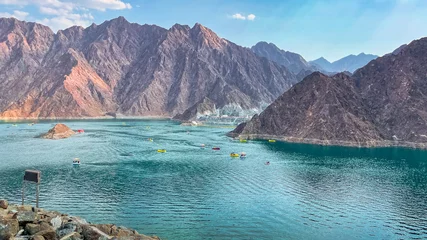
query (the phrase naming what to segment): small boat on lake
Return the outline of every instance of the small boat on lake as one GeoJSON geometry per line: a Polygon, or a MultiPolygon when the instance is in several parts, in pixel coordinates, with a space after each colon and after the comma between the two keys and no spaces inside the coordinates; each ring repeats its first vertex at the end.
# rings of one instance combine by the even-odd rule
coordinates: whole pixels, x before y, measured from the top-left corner
{"type": "Polygon", "coordinates": [[[201,144],[201,148],[205,149],[203,148],[205,148],[205,144],[201,144]]]}
{"type": "Polygon", "coordinates": [[[241,156],[237,153],[234,153],[234,152],[230,154],[230,158],[231,157],[235,158],[241,156]]]}
{"type": "Polygon", "coordinates": [[[246,158],[246,154],[247,153],[243,152],[240,154],[240,158],[246,158]]]}
{"type": "Polygon", "coordinates": [[[84,130],[82,129],[78,129],[77,132],[80,133],[84,133],[84,130]]]}
{"type": "Polygon", "coordinates": [[[166,153],[166,149],[158,149],[157,152],[162,153],[166,153]]]}
{"type": "Polygon", "coordinates": [[[273,139],[271,139],[267,141],[270,143],[275,143],[277,141],[273,139]]]}
{"type": "Polygon", "coordinates": [[[73,165],[80,165],[80,163],[81,163],[79,158],[74,158],[73,163],[73,165]]]}
{"type": "Polygon", "coordinates": [[[219,149],[220,151],[220,147],[213,147],[212,150],[218,151],[219,149]]]}
{"type": "Polygon", "coordinates": [[[243,143],[247,143],[247,139],[240,139],[240,142],[243,143]]]}

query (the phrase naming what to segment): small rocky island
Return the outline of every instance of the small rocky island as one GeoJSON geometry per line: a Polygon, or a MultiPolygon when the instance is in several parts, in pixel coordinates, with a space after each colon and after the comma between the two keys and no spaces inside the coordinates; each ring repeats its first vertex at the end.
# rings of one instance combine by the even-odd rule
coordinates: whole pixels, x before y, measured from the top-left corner
{"type": "Polygon", "coordinates": [[[77,133],[74,132],[74,131],[64,124],[60,123],[57,124],[45,134],[41,134],[40,138],[57,140],[58,139],[62,139],[67,138],[77,133]]]}
{"type": "Polygon", "coordinates": [[[137,240],[161,240],[156,236],[148,236],[141,234],[134,230],[123,227],[119,227],[112,224],[92,224],[87,222],[81,218],[53,211],[49,211],[42,209],[36,209],[31,206],[27,206],[9,205],[6,200],[0,200],[0,240],[9,240],[7,239],[24,240],[87,240],[116,239],[137,240]]]}

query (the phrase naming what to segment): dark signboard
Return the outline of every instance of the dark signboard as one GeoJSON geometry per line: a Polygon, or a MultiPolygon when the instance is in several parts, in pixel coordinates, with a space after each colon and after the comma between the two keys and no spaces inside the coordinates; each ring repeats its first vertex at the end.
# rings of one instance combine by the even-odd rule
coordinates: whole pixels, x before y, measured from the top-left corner
{"type": "Polygon", "coordinates": [[[24,180],[27,181],[28,181],[36,183],[40,183],[40,171],[34,170],[27,170],[25,171],[24,180]]]}

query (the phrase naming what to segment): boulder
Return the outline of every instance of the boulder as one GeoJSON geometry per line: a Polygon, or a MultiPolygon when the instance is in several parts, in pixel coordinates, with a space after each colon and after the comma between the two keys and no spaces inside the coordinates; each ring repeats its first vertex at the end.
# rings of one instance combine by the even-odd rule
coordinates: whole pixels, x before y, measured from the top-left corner
{"type": "Polygon", "coordinates": [[[50,240],[55,240],[57,239],[56,234],[56,232],[52,229],[47,229],[49,230],[44,230],[39,232],[34,235],[37,236],[42,236],[45,238],[43,239],[50,240]]]}
{"type": "Polygon", "coordinates": [[[29,223],[27,224],[26,224],[25,228],[25,232],[29,235],[33,235],[42,230],[40,230],[40,225],[38,224],[29,223]]]}
{"type": "Polygon", "coordinates": [[[82,233],[82,229],[80,225],[76,223],[72,222],[68,222],[70,223],[65,223],[61,228],[57,229],[57,235],[61,238],[74,232],[81,233],[82,233]]]}
{"type": "Polygon", "coordinates": [[[13,215],[13,219],[17,219],[19,223],[20,226],[24,226],[28,223],[32,223],[32,222],[36,221],[37,217],[37,215],[35,212],[29,211],[19,211],[13,215]]]}
{"type": "Polygon", "coordinates": [[[0,220],[0,239],[8,239],[14,236],[18,233],[19,229],[19,224],[17,220],[15,219],[4,219],[0,220]]]}
{"type": "Polygon", "coordinates": [[[57,124],[45,134],[44,134],[39,137],[46,139],[54,139],[54,140],[58,139],[62,139],[67,138],[75,134],[77,134],[67,126],[64,124],[58,123],[60,124],[57,124]]]}
{"type": "Polygon", "coordinates": [[[45,238],[44,237],[40,235],[35,235],[37,236],[34,236],[30,239],[33,240],[45,240],[45,238]]]}
{"type": "Polygon", "coordinates": [[[51,224],[55,230],[59,228],[59,226],[60,228],[62,224],[62,220],[60,216],[55,216],[57,217],[52,218],[50,221],[51,224]]]}
{"type": "Polygon", "coordinates": [[[54,230],[49,224],[45,222],[42,222],[38,224],[30,223],[26,224],[25,228],[25,232],[29,235],[33,235],[41,231],[52,230],[54,230]]]}
{"type": "Polygon", "coordinates": [[[8,201],[6,200],[0,200],[0,208],[7,209],[9,204],[8,205],[8,201]]]}
{"type": "Polygon", "coordinates": [[[80,234],[76,232],[73,232],[69,234],[59,239],[61,240],[81,240],[82,238],[80,234]]]}
{"type": "Polygon", "coordinates": [[[82,231],[84,239],[87,240],[99,240],[110,239],[110,236],[106,234],[97,228],[93,226],[89,225],[83,225],[82,227],[82,231]]]}

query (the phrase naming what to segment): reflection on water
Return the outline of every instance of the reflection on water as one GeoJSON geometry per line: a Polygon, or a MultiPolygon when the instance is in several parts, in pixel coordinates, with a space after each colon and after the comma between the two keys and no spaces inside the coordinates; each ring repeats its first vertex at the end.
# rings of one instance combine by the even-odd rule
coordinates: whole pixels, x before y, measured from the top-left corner
{"type": "MultiPolygon", "coordinates": [[[[21,122],[14,128],[11,123],[0,123],[0,197],[19,204],[23,170],[34,168],[42,170],[41,206],[82,216],[93,222],[110,222],[134,228],[143,233],[158,235],[165,239],[390,239],[427,238],[427,206],[426,151],[397,148],[379,148],[373,149],[330,147],[262,141],[238,142],[223,136],[230,129],[184,127],[170,121],[69,121],[65,123],[74,129],[84,129],[85,133],[64,140],[52,141],[33,137],[48,130],[54,122],[42,122],[32,126],[21,122]],[[243,152],[249,154],[246,159],[230,159],[229,152],[243,152]],[[72,167],[71,162],[74,157],[81,158],[82,165],[72,167]],[[210,151],[211,146],[221,146],[221,151],[210,151]],[[167,153],[157,153],[157,149],[167,149],[167,153]],[[205,149],[200,148],[200,144],[207,144],[205,149]]],[[[34,189],[28,188],[29,198],[34,189]]]]}

